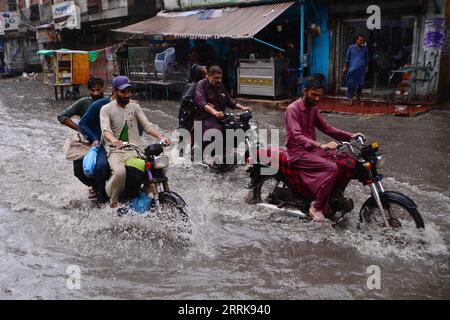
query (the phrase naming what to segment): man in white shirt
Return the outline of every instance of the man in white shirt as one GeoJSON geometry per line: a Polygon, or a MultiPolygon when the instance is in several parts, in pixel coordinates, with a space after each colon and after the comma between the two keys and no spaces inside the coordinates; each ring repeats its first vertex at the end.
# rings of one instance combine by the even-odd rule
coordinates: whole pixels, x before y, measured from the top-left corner
{"type": "Polygon", "coordinates": [[[114,79],[112,84],[116,99],[101,108],[100,115],[100,120],[102,135],[102,141],[107,151],[112,174],[106,185],[106,193],[110,197],[111,207],[117,207],[120,196],[124,189],[126,181],[126,175],[125,160],[136,156],[135,151],[127,151],[120,149],[116,149],[122,147],[124,142],[128,142],[133,144],[142,146],[142,142],[139,133],[139,124],[143,128],[146,133],[162,141],[167,144],[170,144],[170,140],[162,135],[151,125],[140,106],[135,102],[130,102],[131,90],[132,86],[128,78],[124,76],[119,76],[114,79]]]}

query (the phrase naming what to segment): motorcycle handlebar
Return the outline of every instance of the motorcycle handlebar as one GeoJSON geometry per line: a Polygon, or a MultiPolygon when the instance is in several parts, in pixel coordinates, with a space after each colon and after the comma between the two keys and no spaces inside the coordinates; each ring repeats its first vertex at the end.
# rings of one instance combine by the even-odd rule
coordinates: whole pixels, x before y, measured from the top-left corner
{"type": "MultiPolygon", "coordinates": [[[[134,149],[139,148],[137,145],[127,142],[122,142],[122,146],[118,147],[115,147],[111,145],[110,148],[121,149],[122,149],[126,147],[130,147],[134,149]]],[[[165,141],[161,141],[157,143],[161,144],[163,147],[167,147],[170,145],[164,142],[165,141]]]]}
{"type": "MultiPolygon", "coordinates": [[[[354,147],[358,149],[360,148],[350,142],[340,141],[338,141],[338,146],[337,151],[340,152],[346,148],[348,148],[352,154],[355,154],[355,151],[353,147],[354,147]]],[[[361,136],[358,136],[356,140],[361,146],[364,146],[364,142],[366,139],[361,136]]]]}
{"type": "Polygon", "coordinates": [[[240,113],[233,113],[229,112],[225,113],[224,114],[225,117],[234,116],[240,116],[241,114],[250,113],[252,112],[248,110],[246,110],[240,113]]]}
{"type": "Polygon", "coordinates": [[[131,143],[127,142],[122,142],[122,146],[116,147],[112,145],[110,145],[110,148],[118,149],[122,149],[126,147],[137,148],[137,146],[131,143]]]}

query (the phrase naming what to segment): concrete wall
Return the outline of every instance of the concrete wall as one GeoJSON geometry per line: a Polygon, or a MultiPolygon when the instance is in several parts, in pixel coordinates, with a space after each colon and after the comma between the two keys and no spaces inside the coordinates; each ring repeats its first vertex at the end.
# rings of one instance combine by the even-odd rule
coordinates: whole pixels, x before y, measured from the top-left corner
{"type": "Polygon", "coordinates": [[[442,101],[450,99],[450,39],[450,1],[447,1],[446,20],[446,44],[443,49],[441,56],[439,76],[438,101],[442,101]]]}
{"type": "Polygon", "coordinates": [[[38,47],[37,41],[33,39],[19,38],[9,38],[4,41],[5,45],[5,62],[8,73],[15,74],[19,74],[24,71],[37,71],[40,65],[40,58],[36,54],[38,47]]]}
{"type": "Polygon", "coordinates": [[[415,97],[419,99],[430,97],[434,100],[437,100],[439,80],[439,76],[441,61],[441,48],[428,48],[424,46],[424,40],[426,31],[425,22],[430,20],[430,19],[445,18],[446,10],[447,0],[439,1],[428,0],[426,5],[425,14],[420,17],[418,26],[419,36],[415,38],[417,39],[416,56],[415,63],[422,66],[426,66],[430,68],[431,72],[428,76],[424,73],[417,75],[422,78],[426,78],[428,80],[421,85],[418,83],[416,88],[415,97]],[[440,4],[440,6],[436,7],[436,3],[440,4]]]}
{"type": "Polygon", "coordinates": [[[96,21],[126,16],[128,15],[128,0],[102,0],[102,10],[101,14],[95,14],[89,15],[88,21],[96,21]]]}

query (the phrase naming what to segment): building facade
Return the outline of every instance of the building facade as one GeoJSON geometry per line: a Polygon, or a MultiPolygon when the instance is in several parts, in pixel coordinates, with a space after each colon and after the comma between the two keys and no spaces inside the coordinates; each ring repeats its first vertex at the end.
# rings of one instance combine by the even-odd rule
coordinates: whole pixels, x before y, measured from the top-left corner
{"type": "MultiPolygon", "coordinates": [[[[342,71],[346,52],[349,46],[354,43],[355,37],[360,34],[364,34],[369,52],[369,71],[366,77],[365,97],[386,98],[398,93],[400,86],[405,85],[405,101],[411,102],[426,101],[436,101],[445,99],[448,91],[444,89],[449,83],[449,69],[448,65],[449,53],[448,45],[449,41],[449,5],[447,0],[369,0],[295,0],[295,5],[270,25],[260,34],[263,40],[277,41],[277,32],[283,28],[297,27],[296,33],[289,33],[300,55],[301,42],[305,56],[303,75],[320,74],[324,76],[329,94],[342,95],[346,92],[347,80],[342,71]],[[302,23],[304,32],[302,38],[300,33],[302,23]],[[302,6],[304,11],[302,19],[300,12],[302,6]]],[[[180,11],[235,6],[245,6],[288,1],[222,0],[217,1],[203,0],[164,0],[165,11],[180,11]]],[[[280,41],[277,45],[284,47],[280,41]]],[[[220,50],[220,44],[215,46],[220,50]]]]}
{"type": "Polygon", "coordinates": [[[402,74],[393,72],[407,68],[409,81],[408,87],[409,101],[421,101],[426,100],[435,101],[440,100],[439,81],[445,81],[440,77],[442,56],[445,39],[446,11],[447,5],[446,1],[425,0],[409,1],[357,1],[344,0],[330,3],[329,20],[331,25],[335,26],[334,31],[330,39],[331,44],[329,78],[330,78],[329,91],[338,94],[342,94],[346,86],[346,79],[342,72],[346,50],[354,41],[358,34],[365,35],[366,43],[369,49],[369,71],[366,78],[366,94],[375,97],[385,97],[389,91],[395,92],[395,83],[401,81],[402,74]],[[379,19],[379,25],[374,24],[374,17],[379,19]]]}
{"type": "MultiPolygon", "coordinates": [[[[14,73],[37,70],[40,68],[41,60],[36,54],[36,50],[65,48],[81,50],[95,50],[111,46],[121,40],[115,33],[110,32],[111,29],[140,21],[152,16],[161,8],[161,2],[153,0],[72,0],[68,1],[60,0],[0,0],[1,17],[0,22],[0,49],[3,53],[4,59],[5,72],[14,73]],[[5,15],[9,16],[5,24],[5,15]]],[[[93,73],[103,76],[107,75],[107,61],[112,52],[103,52],[92,66],[93,73]]]]}

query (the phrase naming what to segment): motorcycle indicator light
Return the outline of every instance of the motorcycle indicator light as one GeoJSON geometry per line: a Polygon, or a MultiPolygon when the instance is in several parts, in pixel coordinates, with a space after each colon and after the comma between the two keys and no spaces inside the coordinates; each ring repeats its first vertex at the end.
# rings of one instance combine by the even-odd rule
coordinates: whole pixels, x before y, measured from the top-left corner
{"type": "Polygon", "coordinates": [[[378,142],[375,142],[371,144],[371,147],[374,149],[378,148],[379,146],[378,142]]]}
{"type": "Polygon", "coordinates": [[[384,167],[385,163],[385,159],[384,155],[380,155],[378,156],[377,157],[377,167],[381,169],[382,168],[384,167]]]}
{"type": "Polygon", "coordinates": [[[372,164],[369,162],[365,162],[363,165],[364,168],[368,171],[372,168],[372,164]]]}

